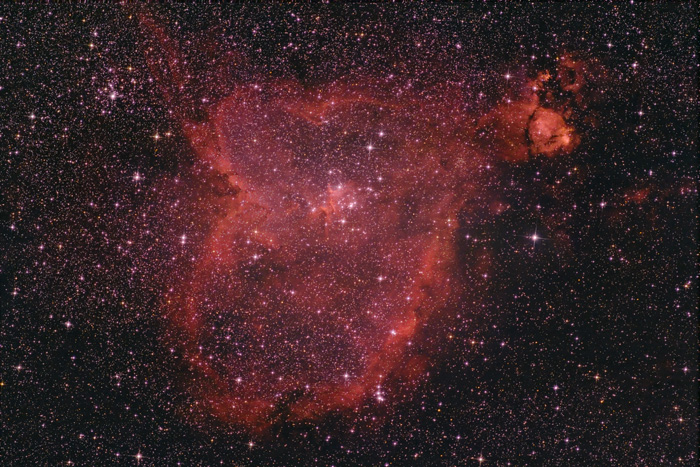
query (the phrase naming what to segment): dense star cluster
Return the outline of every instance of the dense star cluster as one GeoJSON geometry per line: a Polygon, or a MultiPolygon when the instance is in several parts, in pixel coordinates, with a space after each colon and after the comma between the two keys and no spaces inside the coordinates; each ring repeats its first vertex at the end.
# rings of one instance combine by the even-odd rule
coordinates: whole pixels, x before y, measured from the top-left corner
{"type": "Polygon", "coordinates": [[[353,465],[694,465],[698,462],[697,283],[697,8],[692,4],[487,4],[146,6],[0,7],[0,246],[0,393],[1,465],[156,465],[340,466],[353,465]]]}

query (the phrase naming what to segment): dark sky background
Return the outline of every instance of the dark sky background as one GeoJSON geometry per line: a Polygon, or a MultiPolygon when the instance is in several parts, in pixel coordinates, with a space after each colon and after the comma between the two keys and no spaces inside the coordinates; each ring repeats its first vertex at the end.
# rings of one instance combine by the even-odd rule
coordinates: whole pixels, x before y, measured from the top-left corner
{"type": "MultiPolygon", "coordinates": [[[[254,6],[1,6],[0,17],[0,465],[218,465],[262,466],[429,465],[696,465],[698,425],[697,310],[697,7],[687,3],[628,2],[614,6],[547,4],[254,6]],[[474,283],[475,300],[452,306],[461,319],[441,336],[431,336],[427,370],[407,389],[380,405],[372,397],[349,410],[333,410],[301,422],[280,422],[261,433],[207,414],[188,380],[207,386],[170,345],[179,338],[163,311],[168,289],[183,287],[200,256],[211,221],[199,208],[213,180],[182,131],[182,120],[205,121],[208,103],[217,103],[245,84],[291,79],[310,89],[342,78],[356,81],[391,74],[429,90],[447,81],[464,83],[465,108],[477,118],[512,96],[541,70],[555,70],[560,57],[568,53],[597,64],[578,109],[586,108],[575,125],[582,141],[571,153],[513,163],[494,157],[497,174],[483,181],[490,194],[509,207],[503,213],[462,215],[457,233],[478,236],[489,256],[488,279],[474,283]],[[193,78],[176,90],[171,51],[180,51],[193,78]],[[143,18],[149,18],[171,38],[165,48],[143,18]]],[[[456,249],[465,269],[475,261],[463,239],[456,249]]]]}

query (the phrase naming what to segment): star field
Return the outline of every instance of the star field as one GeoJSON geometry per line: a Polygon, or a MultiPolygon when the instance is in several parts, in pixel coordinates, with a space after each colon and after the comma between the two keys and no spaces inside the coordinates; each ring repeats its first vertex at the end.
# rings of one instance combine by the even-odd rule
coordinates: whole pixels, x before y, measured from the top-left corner
{"type": "Polygon", "coordinates": [[[697,461],[697,7],[692,4],[486,4],[146,6],[0,6],[0,259],[0,459],[3,465],[451,466],[456,465],[695,465],[697,461]]]}

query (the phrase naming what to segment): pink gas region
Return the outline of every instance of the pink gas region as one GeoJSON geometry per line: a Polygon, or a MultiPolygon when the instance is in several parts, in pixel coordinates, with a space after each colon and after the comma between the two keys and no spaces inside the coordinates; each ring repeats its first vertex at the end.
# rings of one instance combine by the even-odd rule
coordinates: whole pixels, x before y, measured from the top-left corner
{"type": "MultiPolygon", "coordinates": [[[[488,187],[497,160],[522,161],[540,153],[549,156],[571,152],[578,143],[578,136],[561,111],[547,106],[539,97],[549,78],[546,74],[529,83],[517,101],[501,103],[485,116],[467,112],[468,97],[459,84],[416,85],[368,76],[361,79],[340,79],[310,88],[294,80],[226,83],[231,93],[206,108],[207,118],[195,120],[186,112],[181,117],[182,128],[199,161],[215,173],[220,186],[211,192],[201,193],[193,211],[207,204],[217,204],[189,271],[179,271],[180,282],[163,305],[168,322],[182,337],[179,344],[191,371],[190,391],[219,420],[261,431],[276,423],[317,418],[331,411],[354,410],[370,398],[383,402],[387,385],[419,379],[468,298],[475,301],[473,277],[488,275],[490,253],[486,248],[465,268],[458,256],[458,230],[476,207],[489,206],[493,216],[506,209],[488,187]]],[[[187,85],[182,69],[171,78],[154,64],[153,68],[171,102],[187,85]]],[[[161,29],[144,21],[167,51],[171,69],[183,66],[161,29]]]]}
{"type": "Polygon", "coordinates": [[[188,123],[185,129],[199,156],[223,176],[232,190],[202,249],[186,297],[178,297],[173,312],[186,329],[191,342],[211,351],[215,358],[205,359],[206,352],[194,352],[190,360],[216,381],[207,397],[222,418],[262,425],[272,418],[284,399],[287,420],[303,419],[334,409],[352,407],[381,385],[400,366],[423,366],[424,356],[411,353],[412,341],[430,316],[443,311],[449,300],[463,292],[464,282],[455,271],[455,233],[464,201],[480,192],[476,179],[487,163],[466,141],[460,117],[448,118],[452,107],[444,100],[397,99],[374,84],[361,90],[337,84],[313,93],[287,83],[283,86],[270,84],[271,92],[251,87],[222,100],[205,124],[188,123]]]}

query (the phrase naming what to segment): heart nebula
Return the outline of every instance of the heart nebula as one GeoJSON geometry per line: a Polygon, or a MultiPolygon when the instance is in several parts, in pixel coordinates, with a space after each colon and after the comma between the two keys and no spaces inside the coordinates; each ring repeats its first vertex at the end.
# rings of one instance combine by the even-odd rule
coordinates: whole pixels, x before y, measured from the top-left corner
{"type": "Polygon", "coordinates": [[[194,260],[165,305],[168,321],[179,334],[181,351],[189,365],[193,394],[221,421],[260,430],[276,423],[313,419],[333,411],[354,410],[368,401],[384,402],[391,383],[419,381],[460,313],[470,313],[468,302],[475,303],[475,280],[488,274],[489,250],[482,246],[467,264],[460,250],[460,233],[478,211],[496,216],[502,208],[491,187],[497,160],[521,161],[533,155],[569,152],[576,146],[576,135],[559,111],[541,106],[535,85],[517,102],[501,104],[484,116],[468,111],[468,98],[460,82],[417,86],[414,81],[388,78],[340,79],[321,86],[305,86],[293,80],[236,83],[229,94],[206,108],[206,118],[182,117],[182,127],[199,161],[215,174],[216,188],[200,195],[201,202],[217,205],[194,260]]]}

